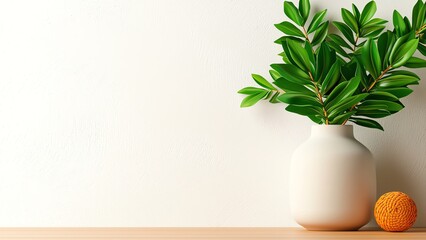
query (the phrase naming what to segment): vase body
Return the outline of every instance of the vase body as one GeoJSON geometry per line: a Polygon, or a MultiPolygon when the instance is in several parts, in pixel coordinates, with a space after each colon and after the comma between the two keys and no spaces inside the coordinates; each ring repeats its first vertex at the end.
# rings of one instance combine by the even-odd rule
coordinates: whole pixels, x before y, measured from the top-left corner
{"type": "Polygon", "coordinates": [[[318,125],[312,127],[310,138],[296,149],[292,157],[290,179],[290,201],[292,214],[296,222],[308,230],[356,230],[368,223],[370,219],[376,196],[376,178],[375,165],[370,151],[354,138],[352,125],[318,125]]]}

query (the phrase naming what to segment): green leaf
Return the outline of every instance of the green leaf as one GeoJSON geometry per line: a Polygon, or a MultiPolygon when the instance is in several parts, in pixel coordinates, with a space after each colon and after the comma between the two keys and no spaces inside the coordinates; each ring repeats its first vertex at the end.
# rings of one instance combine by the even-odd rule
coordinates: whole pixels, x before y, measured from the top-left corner
{"type": "Polygon", "coordinates": [[[305,106],[303,105],[313,106],[322,107],[322,106],[318,99],[313,97],[304,95],[305,94],[293,93],[285,93],[283,94],[277,98],[280,101],[284,103],[297,105],[301,106],[299,105],[305,106]]]}
{"type": "Polygon", "coordinates": [[[279,103],[281,102],[277,100],[277,97],[281,94],[278,92],[276,92],[271,98],[269,101],[271,103],[275,103],[273,104],[277,103],[279,103]]]}
{"type": "Polygon", "coordinates": [[[295,62],[297,66],[303,70],[308,71],[312,73],[314,72],[314,66],[312,62],[310,61],[309,56],[304,48],[298,43],[291,40],[288,40],[287,42],[290,54],[294,62],[295,62]]]}
{"type": "Polygon", "coordinates": [[[238,91],[238,93],[248,95],[254,95],[256,94],[265,92],[267,90],[263,89],[254,87],[247,87],[245,88],[244,88],[238,91]]]}
{"type": "Polygon", "coordinates": [[[356,19],[355,18],[355,17],[351,12],[344,8],[341,9],[341,14],[344,22],[356,33],[359,34],[359,27],[356,19]]]}
{"type": "Polygon", "coordinates": [[[324,100],[324,105],[326,106],[331,102],[345,89],[349,82],[350,81],[346,81],[339,83],[332,91],[327,97],[325,101],[324,100]]]}
{"type": "Polygon", "coordinates": [[[269,72],[271,76],[274,81],[280,78],[281,76],[277,71],[273,70],[269,70],[269,72]]]}
{"type": "Polygon", "coordinates": [[[400,48],[396,50],[394,55],[392,56],[391,54],[391,59],[390,61],[391,65],[395,68],[399,67],[405,64],[412,56],[416,50],[418,45],[419,40],[417,39],[413,39],[403,44],[400,48]]]}
{"type": "Polygon", "coordinates": [[[362,93],[364,94],[360,94],[346,98],[345,98],[341,101],[328,109],[327,110],[329,113],[329,117],[332,118],[340,113],[349,109],[353,106],[357,104],[364,99],[364,98],[369,95],[366,93],[362,93]]]}
{"type": "Polygon", "coordinates": [[[360,12],[356,5],[354,4],[352,4],[352,7],[353,13],[357,21],[358,22],[359,22],[360,16],[360,12]]]}
{"type": "Polygon", "coordinates": [[[273,83],[278,87],[286,92],[292,92],[304,94],[309,96],[316,97],[316,94],[307,88],[305,86],[298,83],[295,83],[288,80],[284,78],[279,78],[273,83]]]}
{"type": "Polygon", "coordinates": [[[376,109],[378,110],[357,110],[356,115],[359,116],[363,116],[371,118],[383,118],[391,115],[392,113],[389,112],[389,111],[381,109],[376,109]]]}
{"type": "Polygon", "coordinates": [[[246,96],[248,97],[244,98],[240,106],[242,108],[253,106],[255,104],[259,101],[263,99],[264,97],[268,95],[269,91],[265,90],[264,92],[261,92],[257,94],[246,96]]]}
{"type": "Polygon", "coordinates": [[[394,101],[398,101],[399,99],[399,98],[392,94],[387,92],[375,91],[377,92],[370,92],[370,95],[365,99],[370,100],[383,100],[394,101]]]}
{"type": "Polygon", "coordinates": [[[412,56],[414,57],[412,57],[406,62],[404,66],[408,68],[422,68],[426,67],[426,60],[419,58],[412,56]]]}
{"type": "Polygon", "coordinates": [[[381,25],[377,26],[365,27],[361,29],[360,37],[365,37],[363,38],[371,37],[375,37],[381,33],[385,28],[385,27],[386,26],[381,25]]]}
{"type": "Polygon", "coordinates": [[[364,8],[361,14],[360,20],[361,24],[362,25],[363,25],[369,21],[374,15],[377,9],[376,3],[374,1],[370,1],[364,8]]]}
{"type": "Polygon", "coordinates": [[[330,41],[332,41],[342,47],[344,47],[348,49],[352,50],[352,48],[341,36],[334,34],[329,34],[328,37],[330,41]]]}
{"type": "Polygon", "coordinates": [[[350,43],[355,44],[355,41],[353,33],[349,27],[345,24],[340,22],[334,21],[333,24],[345,37],[350,43]]]}
{"type": "Polygon", "coordinates": [[[340,73],[341,61],[336,61],[332,66],[330,70],[327,74],[322,84],[321,90],[322,94],[324,94],[328,92],[331,88],[333,88],[340,78],[340,73]]]}
{"type": "Polygon", "coordinates": [[[390,52],[389,49],[392,49],[394,44],[395,44],[395,36],[392,32],[388,31],[384,33],[378,38],[377,44],[378,48],[378,49],[382,63],[382,69],[386,69],[388,67],[389,61],[389,56],[390,52]]]}
{"type": "Polygon", "coordinates": [[[356,111],[351,111],[344,113],[336,116],[333,120],[330,121],[331,124],[342,124],[344,122],[356,113],[356,111]]]}
{"type": "Polygon", "coordinates": [[[368,39],[366,43],[362,48],[362,53],[361,57],[362,61],[365,66],[366,70],[372,75],[374,79],[377,79],[381,72],[381,69],[382,65],[380,55],[377,47],[375,42],[373,40],[369,39],[368,39]]]}
{"type": "Polygon", "coordinates": [[[288,35],[292,36],[305,37],[305,36],[301,30],[296,27],[296,26],[289,22],[285,21],[279,24],[275,24],[275,27],[279,30],[288,35]]]}
{"type": "Polygon", "coordinates": [[[389,93],[397,97],[397,98],[401,98],[405,97],[409,95],[413,92],[413,90],[405,87],[401,87],[397,88],[388,88],[378,89],[374,91],[381,91],[389,93]]]}
{"type": "Polygon", "coordinates": [[[322,23],[318,28],[315,33],[312,41],[312,45],[314,46],[320,44],[322,42],[323,42],[327,35],[328,31],[328,27],[329,21],[322,23]]]}
{"type": "Polygon", "coordinates": [[[405,107],[401,103],[384,100],[366,100],[359,106],[369,106],[374,105],[372,106],[384,105],[386,106],[386,110],[387,110],[392,113],[398,112],[399,111],[403,109],[405,107]]]}
{"type": "Polygon", "coordinates": [[[296,67],[290,64],[272,64],[271,67],[275,70],[283,77],[286,79],[295,83],[304,84],[312,84],[309,75],[305,72],[296,67]]]}
{"type": "Polygon", "coordinates": [[[328,45],[335,51],[339,54],[344,57],[349,58],[349,57],[348,53],[336,43],[334,42],[328,42],[328,45]]]}
{"type": "Polygon", "coordinates": [[[306,22],[309,16],[310,10],[310,4],[309,0],[299,0],[299,10],[301,17],[302,15],[303,21],[302,25],[304,25],[306,22]]]}
{"type": "Polygon", "coordinates": [[[382,79],[375,85],[380,88],[389,88],[404,87],[410,85],[418,85],[418,79],[415,78],[410,76],[393,76],[391,77],[382,79]]]}
{"type": "Polygon", "coordinates": [[[305,116],[309,116],[322,115],[322,110],[321,108],[307,105],[307,106],[290,105],[286,107],[286,110],[290,112],[305,116]]]}
{"type": "Polygon", "coordinates": [[[387,49],[389,50],[391,49],[389,56],[389,62],[391,62],[391,59],[394,59],[394,57],[398,49],[399,50],[402,46],[403,44],[407,43],[410,39],[414,39],[414,35],[413,35],[410,33],[398,38],[397,38],[395,42],[392,47],[392,48],[387,49]]]}
{"type": "Polygon", "coordinates": [[[362,26],[362,28],[367,28],[380,25],[386,24],[388,21],[383,19],[377,18],[373,18],[375,19],[372,19],[362,26]]]}
{"type": "Polygon", "coordinates": [[[317,30],[318,26],[320,25],[324,18],[327,12],[327,10],[324,10],[317,13],[316,13],[311,22],[308,28],[307,32],[310,33],[311,33],[317,30]]]}
{"type": "Polygon", "coordinates": [[[316,68],[315,77],[314,79],[320,84],[321,84],[326,75],[329,71],[332,65],[336,60],[336,55],[335,51],[331,50],[326,42],[323,42],[320,47],[317,51],[316,58],[316,68]]]}
{"type": "MultiPolygon", "coordinates": [[[[332,101],[328,101],[326,104],[326,109],[328,110],[341,101],[341,100],[346,99],[354,93],[357,89],[360,83],[360,79],[361,80],[359,76],[355,76],[350,80],[349,81],[340,83],[338,86],[341,85],[345,85],[345,87],[343,89],[332,101]]],[[[335,87],[337,88],[333,90],[331,94],[333,94],[333,92],[339,87],[335,87]]],[[[328,100],[328,99],[329,98],[325,99],[328,100]]]]}
{"type": "Polygon", "coordinates": [[[420,29],[424,22],[425,16],[425,6],[422,0],[418,0],[413,9],[412,15],[412,19],[413,29],[416,30],[416,31],[420,29]]]}
{"type": "Polygon", "coordinates": [[[379,129],[383,131],[384,131],[383,127],[377,122],[373,120],[370,119],[358,118],[351,117],[349,120],[349,121],[353,122],[358,125],[370,128],[374,128],[379,129]]]}
{"type": "Polygon", "coordinates": [[[284,11],[287,17],[288,17],[294,22],[298,25],[301,26],[303,25],[303,20],[299,13],[298,9],[296,7],[292,2],[286,1],[284,3],[284,11]]]}
{"type": "Polygon", "coordinates": [[[397,34],[397,36],[402,36],[406,34],[406,26],[403,18],[400,13],[396,10],[394,10],[393,15],[393,23],[395,30],[397,34]]]}
{"type": "Polygon", "coordinates": [[[371,111],[375,110],[373,111],[381,110],[385,110],[387,109],[387,105],[382,104],[376,105],[370,104],[364,105],[366,104],[362,104],[357,107],[358,112],[359,111],[370,111],[371,109],[371,111]]]}
{"type": "Polygon", "coordinates": [[[418,44],[418,49],[420,53],[424,56],[426,56],[426,46],[422,44],[418,44]]]}
{"type": "Polygon", "coordinates": [[[289,39],[302,43],[303,43],[305,42],[301,39],[297,37],[291,36],[283,36],[278,39],[273,42],[281,45],[282,45],[282,43],[288,39],[289,39]]]}
{"type": "Polygon", "coordinates": [[[255,74],[252,74],[252,77],[255,81],[257,83],[261,86],[267,89],[272,90],[276,90],[276,88],[263,77],[259,75],[255,74]]]}

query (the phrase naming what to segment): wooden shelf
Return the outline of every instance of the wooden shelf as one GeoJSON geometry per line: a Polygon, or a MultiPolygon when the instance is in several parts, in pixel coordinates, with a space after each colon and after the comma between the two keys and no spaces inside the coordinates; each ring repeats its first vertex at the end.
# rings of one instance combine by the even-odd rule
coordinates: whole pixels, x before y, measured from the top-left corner
{"type": "Polygon", "coordinates": [[[357,239],[403,239],[407,240],[414,239],[426,239],[426,228],[419,228],[400,233],[391,233],[382,231],[375,229],[346,232],[309,231],[299,228],[0,228],[0,239],[7,239],[32,240],[43,239],[50,240],[69,239],[96,240],[100,239],[117,240],[136,240],[138,239],[143,240],[196,239],[210,239],[231,240],[235,239],[242,240],[293,239],[291,240],[304,239],[314,240],[321,239],[327,240],[340,239],[354,240],[357,239]]]}

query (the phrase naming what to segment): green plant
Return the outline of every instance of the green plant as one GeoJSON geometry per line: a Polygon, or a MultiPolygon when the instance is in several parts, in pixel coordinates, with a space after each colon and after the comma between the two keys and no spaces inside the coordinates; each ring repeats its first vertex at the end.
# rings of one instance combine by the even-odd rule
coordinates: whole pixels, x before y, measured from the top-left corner
{"type": "Polygon", "coordinates": [[[426,57],[426,5],[420,0],[414,6],[411,22],[407,17],[402,17],[398,11],[393,11],[393,31],[385,30],[386,20],[374,17],[376,10],[376,4],[373,0],[367,4],[361,12],[353,3],[352,11],[342,8],[341,13],[343,22],[336,21],[332,23],[340,34],[329,34],[329,21],[324,21],[327,10],[320,11],[315,14],[309,24],[307,24],[310,12],[310,0],[300,0],[298,8],[290,1],[284,1],[284,13],[293,22],[285,21],[274,26],[286,35],[274,42],[282,46],[283,52],[279,54],[282,58],[283,63],[272,64],[270,72],[272,83],[256,73],[251,76],[260,87],[248,87],[241,89],[238,93],[247,95],[241,103],[241,107],[249,107],[263,99],[273,103],[287,103],[286,111],[306,116],[316,123],[321,124],[345,124],[349,121],[365,127],[384,129],[381,125],[373,119],[386,117],[396,113],[405,108],[400,99],[409,95],[413,91],[407,86],[418,84],[420,77],[405,68],[421,68],[426,67],[426,60],[412,56],[417,50],[426,57]]]}

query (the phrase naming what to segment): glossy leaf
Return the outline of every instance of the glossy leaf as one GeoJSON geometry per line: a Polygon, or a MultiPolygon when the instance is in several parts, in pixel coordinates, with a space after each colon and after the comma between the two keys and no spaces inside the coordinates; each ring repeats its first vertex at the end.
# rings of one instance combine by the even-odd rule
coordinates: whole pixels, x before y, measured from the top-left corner
{"type": "Polygon", "coordinates": [[[320,47],[317,51],[316,58],[316,68],[315,79],[320,85],[323,81],[323,80],[334,62],[336,61],[336,52],[329,48],[328,44],[325,42],[323,42],[320,47]]]}
{"type": "Polygon", "coordinates": [[[333,87],[334,87],[340,78],[340,68],[342,64],[341,61],[336,61],[332,66],[323,81],[321,89],[322,94],[328,93],[329,90],[333,87]]]}
{"type": "Polygon", "coordinates": [[[275,92],[275,94],[273,95],[269,101],[270,103],[274,103],[275,105],[275,103],[279,103],[281,102],[277,100],[277,99],[280,94],[279,92],[275,92]]]}
{"type": "Polygon", "coordinates": [[[407,34],[403,36],[396,39],[395,43],[393,45],[389,55],[389,62],[391,63],[394,58],[396,53],[402,46],[403,45],[409,41],[409,40],[414,38],[412,34],[407,34]]]}
{"type": "Polygon", "coordinates": [[[358,112],[354,111],[350,111],[345,113],[344,113],[337,116],[332,120],[331,119],[331,124],[342,124],[344,122],[356,113],[358,112]]]}
{"type": "Polygon", "coordinates": [[[313,106],[322,107],[322,106],[318,99],[313,97],[304,95],[305,94],[293,93],[285,93],[283,94],[277,98],[280,101],[284,103],[298,105],[304,105],[313,106]]]}
{"type": "Polygon", "coordinates": [[[334,21],[333,24],[345,37],[350,43],[355,44],[355,39],[353,33],[349,27],[345,24],[340,22],[334,21]]]}
{"type": "Polygon", "coordinates": [[[393,24],[396,32],[398,36],[402,36],[406,34],[406,26],[403,18],[400,13],[396,10],[394,10],[393,15],[393,24]]]}
{"type": "Polygon", "coordinates": [[[362,28],[360,35],[360,37],[365,37],[363,38],[371,37],[375,37],[379,35],[385,28],[385,26],[381,25],[377,26],[366,27],[362,28]]]}
{"type": "Polygon", "coordinates": [[[322,22],[325,16],[326,16],[327,10],[323,10],[315,14],[307,30],[308,33],[311,33],[317,30],[318,27],[322,22]]]}
{"type": "Polygon", "coordinates": [[[359,116],[363,116],[371,118],[383,118],[391,115],[392,113],[389,112],[389,111],[381,109],[378,109],[374,110],[357,110],[356,115],[359,116]]]}
{"type": "Polygon", "coordinates": [[[418,44],[418,49],[420,53],[424,56],[426,56],[426,46],[422,44],[418,44]]]}
{"type": "Polygon", "coordinates": [[[359,27],[357,21],[355,17],[351,12],[346,9],[342,8],[341,10],[341,14],[344,22],[356,33],[359,34],[359,27]]]}
{"type": "MultiPolygon", "coordinates": [[[[350,80],[349,81],[340,83],[339,85],[345,85],[345,86],[341,91],[341,92],[337,94],[337,96],[330,102],[329,100],[326,104],[326,109],[330,109],[331,108],[342,100],[347,98],[353,94],[357,89],[360,83],[360,77],[355,77],[350,80]]],[[[336,88],[335,91],[337,88],[336,86],[336,88]]]]}
{"type": "Polygon", "coordinates": [[[388,101],[384,100],[366,100],[360,105],[362,106],[366,106],[371,105],[375,106],[380,105],[385,105],[387,110],[392,113],[395,112],[397,112],[403,109],[404,107],[405,106],[397,102],[388,101]]]}
{"type": "Polygon", "coordinates": [[[302,26],[303,25],[304,25],[307,20],[309,16],[310,10],[310,4],[309,0],[299,0],[299,11],[301,16],[303,20],[302,26]]]}
{"type": "Polygon", "coordinates": [[[377,122],[373,120],[369,119],[361,118],[356,118],[352,117],[348,120],[352,122],[353,122],[358,125],[370,128],[374,128],[379,129],[383,131],[384,131],[383,127],[377,122]]]}
{"type": "Polygon", "coordinates": [[[255,74],[252,74],[252,77],[255,81],[257,83],[261,86],[267,89],[272,90],[276,90],[276,88],[263,77],[259,75],[255,74]]]}
{"type": "Polygon", "coordinates": [[[377,92],[371,92],[367,98],[365,99],[370,100],[383,100],[394,101],[398,101],[399,99],[399,98],[392,94],[387,92],[375,91],[377,92]]]}
{"type": "Polygon", "coordinates": [[[330,41],[332,41],[342,47],[344,47],[351,50],[353,49],[341,36],[334,34],[329,34],[328,37],[330,41]]]}
{"type": "Polygon", "coordinates": [[[399,67],[405,64],[412,56],[416,50],[418,45],[418,39],[413,39],[403,44],[400,48],[396,50],[395,54],[391,57],[390,64],[395,68],[399,67]]]}
{"type": "Polygon", "coordinates": [[[309,75],[295,66],[290,64],[272,64],[271,67],[276,71],[283,77],[286,79],[295,83],[304,84],[311,84],[311,81],[309,75]]]}
{"type": "Polygon", "coordinates": [[[318,27],[318,28],[315,33],[313,38],[312,43],[313,46],[317,45],[323,41],[326,37],[328,32],[328,27],[329,23],[328,21],[323,23],[318,27]]]}
{"type": "Polygon", "coordinates": [[[303,106],[294,105],[290,105],[286,107],[286,110],[290,112],[305,116],[309,116],[322,115],[322,109],[319,107],[309,106],[311,105],[303,106]]]}
{"type": "Polygon", "coordinates": [[[279,78],[273,83],[278,87],[286,92],[292,92],[304,94],[309,96],[316,97],[316,94],[307,88],[303,85],[296,83],[290,81],[284,78],[279,78]]]}
{"type": "Polygon", "coordinates": [[[362,93],[364,94],[359,94],[354,96],[348,97],[344,99],[338,103],[334,105],[328,109],[327,110],[329,113],[329,117],[331,118],[335,116],[340,113],[349,109],[353,106],[357,104],[364,99],[364,98],[369,95],[366,93],[362,93]]]}
{"type": "Polygon", "coordinates": [[[376,3],[374,1],[370,1],[364,8],[361,14],[360,21],[362,25],[363,25],[369,21],[374,15],[377,9],[376,3]]]}
{"type": "Polygon", "coordinates": [[[377,87],[382,88],[389,88],[404,87],[410,85],[418,85],[418,80],[414,78],[407,76],[405,78],[397,79],[384,79],[380,81],[376,84],[377,87]]]}
{"type": "Polygon", "coordinates": [[[360,16],[361,15],[359,10],[357,6],[354,4],[352,4],[352,7],[353,13],[357,21],[359,22],[360,16]]]}
{"type": "Polygon", "coordinates": [[[425,5],[422,0],[418,0],[413,9],[412,14],[412,19],[413,29],[417,30],[420,29],[423,24],[425,17],[425,5]]]}
{"type": "Polygon", "coordinates": [[[405,87],[400,87],[398,88],[388,88],[378,89],[375,91],[380,91],[389,93],[399,98],[402,98],[407,96],[411,94],[413,91],[412,89],[405,87]]]}
{"type": "Polygon", "coordinates": [[[373,19],[372,19],[362,26],[362,28],[368,28],[374,26],[386,24],[389,21],[379,18],[375,18],[373,19]]]}
{"type": "Polygon", "coordinates": [[[252,95],[265,92],[266,90],[261,88],[251,87],[248,87],[244,88],[238,91],[238,93],[248,95],[252,95]]]}
{"type": "Polygon", "coordinates": [[[275,80],[276,80],[280,78],[281,76],[277,71],[273,70],[269,70],[270,75],[274,81],[275,80]]]}
{"type": "Polygon", "coordinates": [[[330,42],[328,43],[330,47],[331,48],[339,54],[344,57],[348,58],[350,57],[348,53],[341,47],[337,43],[333,42],[330,42]]]}
{"type": "Polygon", "coordinates": [[[314,72],[314,67],[313,63],[310,60],[306,50],[298,43],[290,40],[287,41],[287,42],[290,54],[293,60],[299,68],[305,71],[314,72]]]}
{"type": "Polygon", "coordinates": [[[411,57],[405,64],[404,66],[408,68],[425,68],[426,66],[426,60],[416,57],[411,57]]]}
{"type": "Polygon", "coordinates": [[[392,49],[394,44],[395,44],[395,37],[393,33],[389,31],[384,33],[378,38],[377,45],[381,61],[382,61],[382,69],[386,69],[389,63],[389,56],[390,52],[389,49],[392,49]]]}
{"type": "Polygon", "coordinates": [[[365,66],[366,70],[370,72],[370,74],[375,78],[373,79],[377,79],[381,72],[381,69],[382,65],[380,55],[377,47],[375,42],[373,40],[369,39],[368,39],[365,45],[363,46],[362,51],[362,56],[361,54],[362,61],[365,66]]]}
{"type": "Polygon", "coordinates": [[[254,105],[259,101],[261,100],[268,95],[268,91],[265,90],[264,92],[261,92],[257,94],[246,96],[248,97],[244,98],[240,106],[242,108],[249,107],[254,105]]]}
{"type": "Polygon", "coordinates": [[[279,24],[275,24],[275,27],[279,30],[288,35],[292,36],[305,37],[305,36],[301,30],[296,27],[296,26],[289,22],[285,21],[279,24]]]}
{"type": "Polygon", "coordinates": [[[301,26],[303,25],[303,19],[300,15],[298,10],[295,5],[292,2],[286,1],[284,3],[284,11],[287,17],[289,18],[298,25],[301,26]]]}

